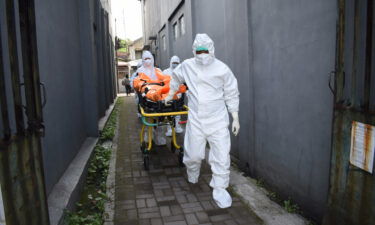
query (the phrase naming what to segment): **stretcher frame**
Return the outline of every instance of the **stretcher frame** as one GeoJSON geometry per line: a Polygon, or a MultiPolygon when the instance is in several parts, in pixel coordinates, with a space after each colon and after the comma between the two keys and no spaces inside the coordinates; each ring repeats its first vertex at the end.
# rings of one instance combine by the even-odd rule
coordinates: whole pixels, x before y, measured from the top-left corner
{"type": "Polygon", "coordinates": [[[181,115],[187,115],[189,108],[185,105],[183,106],[184,110],[180,111],[170,112],[161,112],[153,113],[155,112],[150,113],[146,112],[140,104],[138,105],[141,115],[142,126],[140,136],[141,151],[143,155],[144,165],[145,170],[149,170],[149,154],[152,149],[152,131],[154,127],[161,126],[170,125],[172,129],[172,135],[171,150],[174,154],[177,149],[178,151],[178,157],[179,165],[183,167],[183,158],[184,152],[182,146],[178,145],[176,136],[175,127],[175,117],[181,115]],[[144,139],[145,128],[147,131],[147,145],[144,139]],[[162,118],[163,122],[155,122],[161,120],[162,118]]]}

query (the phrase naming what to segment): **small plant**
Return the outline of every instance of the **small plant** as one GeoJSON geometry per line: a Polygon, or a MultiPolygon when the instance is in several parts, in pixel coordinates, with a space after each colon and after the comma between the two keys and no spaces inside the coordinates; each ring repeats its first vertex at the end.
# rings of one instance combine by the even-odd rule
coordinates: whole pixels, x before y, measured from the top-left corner
{"type": "Polygon", "coordinates": [[[297,213],[299,212],[299,208],[297,204],[295,204],[290,200],[292,199],[287,199],[289,200],[285,200],[283,203],[283,206],[285,210],[289,213],[297,213]]]}
{"type": "Polygon", "coordinates": [[[265,184],[263,179],[258,179],[260,180],[256,180],[256,184],[259,188],[260,187],[264,188],[265,184]]]}
{"type": "Polygon", "coordinates": [[[104,128],[101,133],[99,140],[100,143],[104,143],[102,142],[113,140],[113,139],[115,135],[117,120],[118,109],[120,104],[122,103],[122,99],[118,99],[115,104],[115,106],[104,128]]]}
{"type": "Polygon", "coordinates": [[[279,200],[279,198],[276,192],[269,192],[267,196],[273,201],[278,202],[279,200]]]}
{"type": "Polygon", "coordinates": [[[103,217],[105,209],[105,204],[108,199],[106,195],[106,182],[109,171],[109,163],[112,151],[110,148],[105,148],[99,144],[105,141],[113,140],[117,125],[117,120],[118,108],[122,102],[122,99],[118,99],[109,119],[99,138],[99,143],[94,149],[93,154],[90,160],[84,189],[80,201],[76,204],[77,208],[75,212],[66,211],[66,224],[71,225],[102,225],[104,221],[103,217]]]}
{"type": "Polygon", "coordinates": [[[83,215],[83,213],[82,212],[72,213],[68,212],[67,223],[73,225],[73,224],[76,225],[101,225],[103,224],[101,214],[97,213],[96,213],[92,215],[83,215]]]}

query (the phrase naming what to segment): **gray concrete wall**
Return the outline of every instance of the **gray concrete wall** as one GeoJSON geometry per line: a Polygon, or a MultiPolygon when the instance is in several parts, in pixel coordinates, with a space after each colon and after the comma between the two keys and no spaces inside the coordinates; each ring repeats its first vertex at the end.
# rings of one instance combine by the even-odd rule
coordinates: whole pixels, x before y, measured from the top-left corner
{"type": "Polygon", "coordinates": [[[179,56],[181,60],[193,57],[192,49],[191,47],[193,40],[193,28],[192,7],[191,9],[192,4],[191,0],[184,1],[184,3],[170,18],[167,28],[168,28],[169,44],[170,48],[168,49],[169,53],[169,57],[165,61],[167,62],[162,66],[169,67],[170,58],[174,55],[179,56]],[[185,34],[180,35],[175,41],[173,35],[173,24],[177,22],[178,24],[182,15],[185,21],[185,34]]]}
{"type": "Polygon", "coordinates": [[[250,166],[254,175],[262,178],[285,198],[290,197],[298,203],[310,215],[318,218],[323,215],[326,203],[329,183],[329,174],[331,147],[331,129],[333,104],[333,97],[328,87],[328,77],[330,72],[334,70],[337,9],[336,1],[319,0],[315,1],[299,1],[291,0],[280,2],[268,0],[255,0],[250,2],[249,8],[250,14],[250,34],[252,38],[252,43],[250,51],[253,56],[252,73],[254,97],[254,112],[255,146],[250,153],[252,160],[250,166]]]}
{"type": "Polygon", "coordinates": [[[170,39],[169,32],[171,31],[170,26],[168,20],[179,5],[181,4],[182,0],[155,0],[151,1],[146,1],[146,4],[143,4],[142,9],[145,13],[143,14],[144,38],[144,43],[151,46],[151,50],[156,57],[155,63],[161,68],[163,69],[169,64],[169,60],[171,52],[170,39]],[[162,49],[161,43],[161,39],[163,34],[168,34],[166,35],[168,46],[166,53],[162,49]],[[149,38],[151,36],[157,36],[157,41],[150,41],[149,38]]]}
{"type": "Polygon", "coordinates": [[[160,30],[164,24],[166,24],[167,21],[172,12],[173,12],[180,3],[183,0],[153,0],[151,1],[146,1],[146,3],[143,8],[144,12],[145,12],[144,17],[144,33],[145,43],[149,43],[148,37],[153,35],[157,35],[160,30]]]}
{"type": "Polygon", "coordinates": [[[48,95],[48,103],[44,110],[44,117],[46,130],[46,134],[43,140],[43,151],[47,191],[51,190],[53,186],[58,180],[77,152],[86,137],[84,107],[82,95],[83,80],[81,76],[81,62],[79,59],[81,52],[80,44],[79,5],[77,1],[73,0],[65,1],[36,1],[36,20],[37,30],[40,76],[40,80],[45,83],[48,95]]]}
{"type": "Polygon", "coordinates": [[[100,7],[100,1],[78,1],[74,0],[60,1],[36,1],[36,17],[40,72],[41,80],[47,86],[48,102],[44,110],[44,114],[46,130],[46,135],[43,141],[43,149],[47,191],[49,192],[64,172],[82,145],[87,136],[98,136],[98,119],[104,115],[106,109],[113,101],[113,85],[111,85],[113,77],[109,62],[110,52],[109,43],[110,39],[107,27],[108,20],[104,19],[100,7]]]}
{"type": "MultiPolygon", "coordinates": [[[[38,48],[38,56],[40,76],[40,81],[46,85],[47,103],[43,110],[45,130],[45,136],[42,140],[46,186],[48,194],[60,178],[81,147],[87,137],[94,137],[98,135],[98,122],[114,99],[114,85],[113,53],[113,45],[108,24],[109,19],[103,17],[100,0],[90,1],[83,1],[71,0],[61,1],[57,0],[49,1],[35,0],[36,14],[36,32],[38,48]]],[[[0,30],[3,59],[5,83],[12,133],[15,134],[14,110],[11,86],[11,75],[9,61],[5,8],[5,0],[0,0],[0,30]]],[[[23,79],[21,50],[18,45],[21,83],[23,79]]],[[[18,25],[17,3],[16,5],[16,21],[18,25]]],[[[19,41],[19,27],[17,27],[18,43],[19,41]]]]}
{"type": "MultiPolygon", "coordinates": [[[[239,137],[232,137],[232,155],[239,160],[240,167],[253,176],[263,179],[270,188],[278,192],[285,199],[290,197],[301,206],[308,215],[319,219],[323,215],[327,197],[329,175],[333,98],[328,87],[328,75],[334,68],[337,9],[335,1],[286,0],[281,3],[269,0],[237,1],[215,0],[187,0],[167,19],[163,19],[154,12],[148,14],[147,9],[144,18],[151,18],[145,27],[145,39],[159,31],[159,35],[168,34],[169,55],[160,51],[161,45],[157,43],[157,62],[166,67],[170,56],[177,53],[183,60],[192,56],[191,44],[196,33],[208,33],[215,43],[215,53],[217,58],[225,62],[233,71],[239,82],[241,131],[239,137]],[[184,37],[173,41],[172,23],[184,13],[187,32],[184,37]]],[[[144,1],[145,8],[153,7],[157,11],[166,6],[157,1],[144,1]]]]}

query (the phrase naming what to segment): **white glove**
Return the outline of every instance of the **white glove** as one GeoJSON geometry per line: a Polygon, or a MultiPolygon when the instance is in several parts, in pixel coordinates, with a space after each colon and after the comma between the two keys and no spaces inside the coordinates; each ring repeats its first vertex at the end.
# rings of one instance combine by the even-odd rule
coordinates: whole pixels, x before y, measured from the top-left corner
{"type": "Polygon", "coordinates": [[[176,92],[171,89],[168,94],[168,95],[164,100],[165,102],[163,103],[167,106],[168,106],[171,104],[167,103],[172,100],[173,100],[173,98],[175,93],[176,92]]]}
{"type": "Polygon", "coordinates": [[[232,133],[235,135],[233,136],[237,136],[239,132],[240,128],[239,119],[238,112],[232,112],[231,114],[233,119],[232,126],[232,133]]]}

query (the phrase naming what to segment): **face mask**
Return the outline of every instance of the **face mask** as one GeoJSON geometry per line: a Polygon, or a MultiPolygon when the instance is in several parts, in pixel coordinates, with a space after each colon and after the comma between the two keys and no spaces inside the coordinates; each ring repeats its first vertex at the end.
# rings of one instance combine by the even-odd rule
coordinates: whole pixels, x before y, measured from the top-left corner
{"type": "Polygon", "coordinates": [[[172,69],[174,69],[180,64],[176,64],[172,63],[172,69]]]}
{"type": "Polygon", "coordinates": [[[148,59],[144,60],[144,63],[145,67],[151,67],[152,66],[152,62],[151,59],[148,59]]]}
{"type": "Polygon", "coordinates": [[[210,63],[212,57],[211,56],[211,55],[204,53],[200,54],[198,54],[195,56],[196,60],[199,64],[206,65],[210,63]]]}

